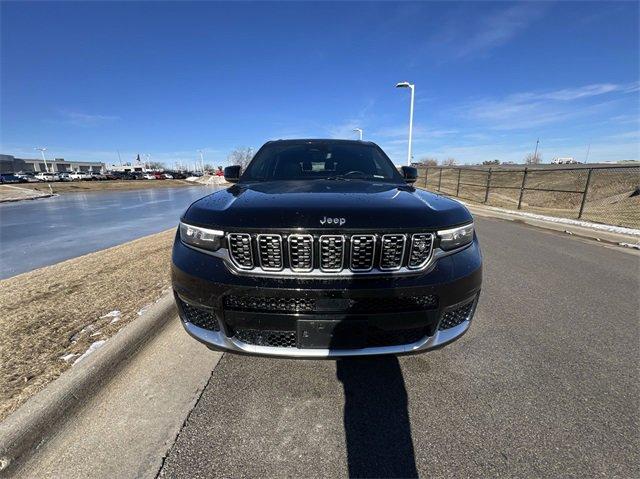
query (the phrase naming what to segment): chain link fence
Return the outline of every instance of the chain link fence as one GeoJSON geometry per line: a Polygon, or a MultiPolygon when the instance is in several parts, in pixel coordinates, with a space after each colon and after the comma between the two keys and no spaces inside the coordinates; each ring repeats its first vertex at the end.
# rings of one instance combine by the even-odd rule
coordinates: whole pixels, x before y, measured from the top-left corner
{"type": "Polygon", "coordinates": [[[527,211],[545,215],[586,220],[606,224],[640,229],[640,166],[588,167],[582,165],[574,167],[541,166],[517,168],[509,167],[421,167],[416,186],[476,203],[527,211]]]}

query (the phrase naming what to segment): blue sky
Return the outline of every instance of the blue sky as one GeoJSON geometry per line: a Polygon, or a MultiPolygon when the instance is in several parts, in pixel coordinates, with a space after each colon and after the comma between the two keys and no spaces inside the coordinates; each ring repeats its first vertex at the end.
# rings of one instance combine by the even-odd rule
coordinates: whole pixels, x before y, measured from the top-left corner
{"type": "Polygon", "coordinates": [[[378,143],[400,164],[406,156],[409,91],[393,89],[396,82],[407,80],[416,84],[414,157],[456,158],[461,164],[491,159],[521,161],[539,138],[544,162],[561,155],[583,160],[590,143],[590,161],[613,161],[639,158],[639,3],[574,3],[121,3],[1,3],[0,153],[33,158],[35,146],[47,146],[47,155],[74,160],[117,161],[117,149],[125,160],[146,152],[157,161],[193,161],[202,147],[207,162],[223,165],[230,150],[242,146],[258,147],[269,139],[297,137],[355,138],[354,127],[365,128],[365,137],[378,143]]]}

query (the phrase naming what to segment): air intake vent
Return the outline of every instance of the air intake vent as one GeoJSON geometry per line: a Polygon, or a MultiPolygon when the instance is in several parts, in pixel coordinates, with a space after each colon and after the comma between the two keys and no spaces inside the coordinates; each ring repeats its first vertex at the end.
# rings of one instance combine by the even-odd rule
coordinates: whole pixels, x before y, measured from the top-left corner
{"type": "Polygon", "coordinates": [[[279,271],[283,269],[283,263],[282,240],[281,236],[276,234],[272,235],[266,234],[261,234],[257,236],[260,265],[264,270],[271,271],[279,271]]]}
{"type": "Polygon", "coordinates": [[[342,270],[344,261],[344,249],[345,240],[343,236],[339,235],[324,235],[320,237],[320,267],[322,271],[329,272],[338,272],[342,270]]]}
{"type": "Polygon", "coordinates": [[[354,271],[368,271],[373,268],[375,247],[375,235],[353,235],[351,238],[351,252],[350,269],[354,271]]]}
{"type": "Polygon", "coordinates": [[[411,269],[418,269],[423,267],[429,260],[431,255],[433,243],[433,235],[430,233],[412,234],[410,257],[409,255],[408,267],[411,269]]]}
{"type": "Polygon", "coordinates": [[[251,235],[244,233],[230,233],[228,236],[229,252],[232,259],[240,268],[247,269],[253,268],[253,255],[251,243],[251,235]]]}
{"type": "Polygon", "coordinates": [[[313,236],[309,235],[291,235],[288,237],[289,251],[289,255],[290,266],[293,271],[302,272],[311,271],[313,268],[313,236]]]}
{"type": "Polygon", "coordinates": [[[219,323],[213,311],[191,305],[177,298],[178,303],[184,315],[183,319],[201,328],[202,328],[214,331],[220,331],[219,323]]]}
{"type": "Polygon", "coordinates": [[[470,301],[469,303],[465,304],[454,309],[450,309],[444,312],[438,330],[445,330],[457,326],[461,324],[466,320],[470,320],[473,310],[474,301],[470,301]]]}
{"type": "Polygon", "coordinates": [[[382,236],[382,246],[380,262],[380,269],[387,271],[400,269],[402,262],[406,239],[405,235],[399,234],[388,234],[382,236]]]}

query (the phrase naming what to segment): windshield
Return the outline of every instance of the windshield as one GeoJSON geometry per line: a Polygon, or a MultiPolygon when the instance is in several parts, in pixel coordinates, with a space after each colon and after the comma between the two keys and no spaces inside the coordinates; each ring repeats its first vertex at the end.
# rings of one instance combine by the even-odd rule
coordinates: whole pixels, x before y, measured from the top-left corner
{"type": "Polygon", "coordinates": [[[392,163],[380,148],[374,145],[342,142],[324,142],[310,141],[291,143],[286,142],[267,144],[260,149],[242,176],[242,181],[261,180],[301,180],[324,179],[362,179],[384,181],[392,180],[397,181],[403,180],[392,163]]]}

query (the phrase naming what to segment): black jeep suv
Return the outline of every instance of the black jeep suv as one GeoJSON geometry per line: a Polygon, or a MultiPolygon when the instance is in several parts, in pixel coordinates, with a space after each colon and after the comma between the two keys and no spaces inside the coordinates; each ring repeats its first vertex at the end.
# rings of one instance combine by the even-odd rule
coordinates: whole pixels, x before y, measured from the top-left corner
{"type": "Polygon", "coordinates": [[[370,142],[338,140],[282,140],[269,142],[261,148],[243,173],[237,165],[225,168],[225,179],[234,185],[194,202],[182,216],[173,248],[172,282],[179,313],[187,333],[211,348],[244,353],[307,358],[421,352],[447,344],[463,335],[471,323],[481,287],[482,257],[469,211],[458,202],[412,187],[418,175],[415,168],[401,167],[401,174],[378,146],[370,142]]]}

